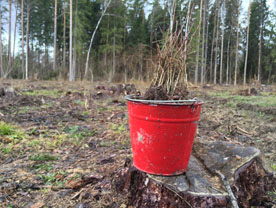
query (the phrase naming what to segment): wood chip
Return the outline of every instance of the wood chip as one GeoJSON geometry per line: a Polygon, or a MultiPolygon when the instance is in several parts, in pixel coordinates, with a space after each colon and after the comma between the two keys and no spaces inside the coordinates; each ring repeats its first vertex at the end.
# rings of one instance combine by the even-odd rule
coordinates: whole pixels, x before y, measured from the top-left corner
{"type": "Polygon", "coordinates": [[[45,204],[42,202],[38,202],[34,204],[30,207],[33,208],[42,208],[45,204]]]}

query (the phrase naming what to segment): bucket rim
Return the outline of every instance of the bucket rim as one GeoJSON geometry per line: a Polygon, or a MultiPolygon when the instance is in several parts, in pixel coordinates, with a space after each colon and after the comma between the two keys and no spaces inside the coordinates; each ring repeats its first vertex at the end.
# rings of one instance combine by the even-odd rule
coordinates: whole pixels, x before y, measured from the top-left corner
{"type": "Polygon", "coordinates": [[[132,95],[128,95],[124,97],[127,101],[136,102],[146,104],[150,104],[167,105],[201,105],[205,102],[199,100],[196,98],[191,99],[187,100],[149,100],[139,99],[139,97],[137,96],[132,95]]]}

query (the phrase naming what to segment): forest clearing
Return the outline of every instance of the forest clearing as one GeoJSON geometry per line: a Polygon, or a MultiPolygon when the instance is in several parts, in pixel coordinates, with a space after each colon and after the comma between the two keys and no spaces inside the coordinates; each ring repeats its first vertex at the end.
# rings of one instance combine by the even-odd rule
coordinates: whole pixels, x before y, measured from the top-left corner
{"type": "MultiPolygon", "coordinates": [[[[1,83],[0,90],[0,162],[1,166],[0,175],[0,197],[1,207],[127,207],[127,195],[120,195],[115,191],[114,178],[115,172],[123,168],[127,158],[132,158],[126,103],[124,97],[126,91],[134,93],[138,88],[142,93],[145,89],[145,84],[140,83],[123,88],[103,82],[94,84],[79,82],[75,83],[52,81],[26,81],[6,80],[1,83]],[[118,89],[123,89],[119,93],[118,89]]],[[[276,145],[275,141],[276,135],[276,86],[268,86],[255,89],[254,94],[248,95],[238,87],[234,88],[206,86],[205,88],[198,87],[191,90],[192,95],[205,101],[197,133],[194,143],[213,141],[225,141],[235,144],[257,147],[270,167],[276,169],[276,145]]],[[[271,196],[276,200],[276,195],[272,191],[271,196]]]]}
{"type": "Polygon", "coordinates": [[[167,1],[147,0],[0,0],[0,207],[42,208],[46,207],[107,208],[199,208],[220,207],[247,208],[258,207],[276,208],[276,44],[276,3],[272,0],[171,0],[167,1]]]}

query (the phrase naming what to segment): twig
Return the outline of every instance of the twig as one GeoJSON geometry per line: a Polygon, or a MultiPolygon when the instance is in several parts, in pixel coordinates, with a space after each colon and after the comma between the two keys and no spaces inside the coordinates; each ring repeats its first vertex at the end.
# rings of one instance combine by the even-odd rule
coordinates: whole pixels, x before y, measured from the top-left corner
{"type": "Polygon", "coordinates": [[[237,130],[241,131],[241,132],[250,136],[252,134],[249,133],[243,129],[237,126],[236,125],[237,130]]]}
{"type": "Polygon", "coordinates": [[[230,184],[228,180],[220,171],[216,170],[215,172],[219,175],[223,183],[223,184],[225,187],[231,200],[231,202],[234,208],[239,208],[237,201],[234,194],[233,194],[230,184]]]}

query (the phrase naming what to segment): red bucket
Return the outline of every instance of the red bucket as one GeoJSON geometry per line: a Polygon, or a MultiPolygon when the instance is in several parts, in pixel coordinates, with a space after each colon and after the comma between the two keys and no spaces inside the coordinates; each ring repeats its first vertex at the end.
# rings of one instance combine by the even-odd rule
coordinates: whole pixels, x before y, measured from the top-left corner
{"type": "Polygon", "coordinates": [[[178,101],[154,101],[134,99],[130,96],[126,96],[129,116],[129,121],[131,138],[133,157],[134,166],[138,169],[147,173],[158,175],[177,175],[183,173],[187,169],[191,153],[200,113],[202,103],[198,103],[196,100],[178,101]]]}

